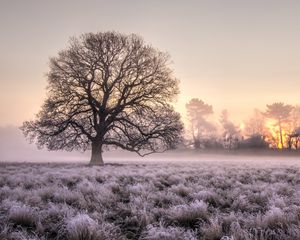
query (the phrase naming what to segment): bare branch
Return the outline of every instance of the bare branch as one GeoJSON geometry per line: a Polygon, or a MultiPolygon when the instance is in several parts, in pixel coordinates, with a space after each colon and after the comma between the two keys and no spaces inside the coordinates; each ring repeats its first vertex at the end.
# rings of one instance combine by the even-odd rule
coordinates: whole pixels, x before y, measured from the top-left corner
{"type": "Polygon", "coordinates": [[[99,154],[104,145],[114,146],[136,152],[142,156],[153,152],[164,151],[179,140],[182,129],[182,125],[179,114],[175,113],[173,109],[169,104],[178,93],[178,80],[173,77],[172,71],[169,67],[169,58],[168,54],[161,52],[149,45],[145,45],[142,39],[136,35],[125,35],[114,32],[106,32],[104,33],[89,33],[70,40],[70,46],[65,50],[59,52],[57,57],[51,58],[48,76],[48,97],[39,113],[34,121],[25,122],[22,127],[24,134],[32,141],[36,142],[40,148],[44,146],[51,150],[62,149],[70,150],[77,149],[85,150],[92,147],[92,153],[99,154]]]}

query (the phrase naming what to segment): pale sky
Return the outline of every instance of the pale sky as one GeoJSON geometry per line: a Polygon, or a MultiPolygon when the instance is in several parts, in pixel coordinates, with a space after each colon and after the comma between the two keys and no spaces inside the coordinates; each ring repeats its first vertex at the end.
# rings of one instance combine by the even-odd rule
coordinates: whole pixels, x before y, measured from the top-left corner
{"type": "Polygon", "coordinates": [[[46,95],[45,91],[49,57],[54,56],[68,45],[68,39],[72,36],[78,36],[83,33],[113,30],[125,33],[136,33],[142,36],[146,42],[163,51],[170,52],[175,74],[180,80],[181,93],[177,103],[177,111],[183,111],[187,101],[194,97],[200,98],[213,106],[217,115],[224,108],[228,109],[233,120],[239,122],[248,118],[254,108],[264,109],[266,104],[281,101],[291,104],[300,104],[300,0],[237,0],[177,1],[173,0],[155,1],[127,0],[111,1],[67,0],[31,1],[0,0],[0,108],[0,126],[13,125],[20,125],[23,121],[32,119],[39,109],[46,95]]]}

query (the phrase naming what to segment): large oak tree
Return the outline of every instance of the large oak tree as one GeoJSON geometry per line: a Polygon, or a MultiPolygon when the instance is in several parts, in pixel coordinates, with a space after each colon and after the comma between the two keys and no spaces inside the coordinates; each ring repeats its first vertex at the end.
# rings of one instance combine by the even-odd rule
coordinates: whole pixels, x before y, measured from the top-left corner
{"type": "Polygon", "coordinates": [[[34,142],[40,147],[46,147],[50,150],[64,149],[70,151],[91,149],[92,154],[90,164],[95,165],[103,165],[102,152],[104,147],[112,146],[135,152],[142,156],[155,152],[165,151],[176,144],[182,131],[182,125],[179,114],[175,112],[170,104],[179,91],[178,82],[169,66],[170,60],[168,55],[148,45],[137,35],[125,35],[113,32],[83,34],[78,38],[72,38],[67,49],[59,52],[56,57],[51,58],[48,76],[47,98],[44,103],[41,110],[33,121],[26,121],[21,128],[27,138],[34,142]]]}

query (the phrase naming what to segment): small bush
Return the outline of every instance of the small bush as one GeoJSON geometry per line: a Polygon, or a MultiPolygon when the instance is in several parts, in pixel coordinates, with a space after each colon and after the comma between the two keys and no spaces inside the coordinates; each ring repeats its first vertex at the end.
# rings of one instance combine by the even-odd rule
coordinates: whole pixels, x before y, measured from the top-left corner
{"type": "Polygon", "coordinates": [[[192,240],[196,240],[197,239],[195,235],[192,231],[188,230],[186,230],[183,228],[169,227],[165,227],[161,226],[157,227],[150,225],[149,225],[146,230],[142,235],[141,239],[146,240],[192,240]]]}
{"type": "Polygon", "coordinates": [[[97,238],[97,232],[98,224],[86,214],[78,214],[78,215],[68,220],[67,221],[67,227],[66,225],[67,233],[67,238],[70,240],[96,240],[97,238]]]}
{"type": "Polygon", "coordinates": [[[288,227],[289,223],[283,211],[279,208],[272,206],[268,212],[263,216],[262,222],[262,226],[266,227],[264,228],[277,229],[285,229],[288,227]]]}
{"type": "Polygon", "coordinates": [[[32,209],[28,207],[24,206],[20,207],[13,207],[9,212],[8,218],[10,222],[17,226],[21,226],[27,228],[34,228],[36,227],[38,222],[38,218],[36,212],[32,209]]]}
{"type": "Polygon", "coordinates": [[[177,225],[184,227],[186,227],[195,228],[198,223],[205,222],[209,219],[209,214],[207,210],[207,204],[202,201],[196,201],[192,203],[187,205],[180,205],[176,206],[169,210],[168,218],[177,225]]]}

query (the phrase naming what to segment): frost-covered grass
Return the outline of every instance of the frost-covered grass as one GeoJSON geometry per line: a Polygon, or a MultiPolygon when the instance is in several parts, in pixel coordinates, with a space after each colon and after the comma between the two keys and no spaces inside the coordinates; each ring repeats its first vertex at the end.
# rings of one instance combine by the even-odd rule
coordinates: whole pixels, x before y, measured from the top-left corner
{"type": "Polygon", "coordinates": [[[161,240],[194,239],[250,240],[300,239],[300,166],[295,164],[273,164],[269,159],[266,164],[247,164],[237,161],[215,162],[203,161],[185,162],[167,162],[108,164],[103,167],[91,167],[81,164],[72,164],[0,163],[0,239],[68,239],[73,240],[130,239],[161,240]]]}

